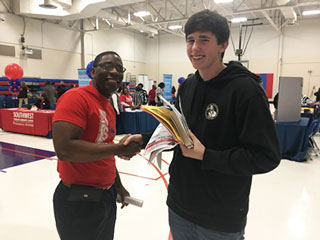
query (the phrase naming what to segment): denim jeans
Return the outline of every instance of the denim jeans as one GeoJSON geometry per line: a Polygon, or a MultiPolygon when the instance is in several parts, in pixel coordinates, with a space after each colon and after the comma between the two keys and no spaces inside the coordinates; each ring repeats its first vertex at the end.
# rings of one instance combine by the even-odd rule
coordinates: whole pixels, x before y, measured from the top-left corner
{"type": "Polygon", "coordinates": [[[169,223],[173,240],[244,240],[244,230],[234,233],[229,233],[216,231],[202,227],[187,220],[181,217],[169,208],[169,223]]]}

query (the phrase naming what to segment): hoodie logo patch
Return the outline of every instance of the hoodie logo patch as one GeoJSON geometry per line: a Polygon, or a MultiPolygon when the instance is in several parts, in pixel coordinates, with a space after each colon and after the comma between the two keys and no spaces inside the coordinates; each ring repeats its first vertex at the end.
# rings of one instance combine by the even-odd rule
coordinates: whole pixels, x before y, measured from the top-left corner
{"type": "Polygon", "coordinates": [[[217,105],[213,103],[212,103],[208,105],[205,111],[205,118],[208,120],[212,120],[216,118],[218,116],[219,110],[217,105]]]}

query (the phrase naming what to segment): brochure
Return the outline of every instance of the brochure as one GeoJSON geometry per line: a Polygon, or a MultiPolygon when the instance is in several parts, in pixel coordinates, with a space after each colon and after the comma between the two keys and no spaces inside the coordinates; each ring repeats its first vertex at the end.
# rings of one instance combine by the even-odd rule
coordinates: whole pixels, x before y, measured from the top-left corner
{"type": "MultiPolygon", "coordinates": [[[[168,150],[174,148],[178,143],[182,143],[189,148],[193,148],[193,142],[189,134],[189,129],[184,116],[182,112],[181,114],[176,108],[163,98],[161,97],[165,105],[160,107],[154,106],[148,106],[144,105],[140,108],[143,110],[154,116],[160,123],[154,132],[152,136],[146,146],[144,156],[149,155],[149,163],[153,163],[157,159],[158,166],[161,170],[161,154],[164,150],[168,150]]],[[[182,109],[181,106],[180,104],[180,109],[182,109]]]]}
{"type": "MultiPolygon", "coordinates": [[[[191,148],[193,147],[193,142],[191,138],[188,133],[189,129],[185,119],[184,115],[179,112],[175,107],[175,106],[171,104],[161,96],[160,95],[161,101],[162,99],[165,105],[160,107],[158,106],[152,106],[144,105],[140,108],[143,110],[154,116],[157,119],[165,126],[172,135],[175,140],[179,143],[182,142],[186,147],[191,148]]],[[[180,108],[181,110],[181,105],[180,108]]]]}

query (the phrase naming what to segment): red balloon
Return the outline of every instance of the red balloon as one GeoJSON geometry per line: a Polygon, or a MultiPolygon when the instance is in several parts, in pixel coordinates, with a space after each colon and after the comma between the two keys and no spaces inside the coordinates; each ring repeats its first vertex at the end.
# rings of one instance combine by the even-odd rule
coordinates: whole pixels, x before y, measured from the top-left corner
{"type": "Polygon", "coordinates": [[[23,74],[23,69],[17,64],[14,63],[7,65],[5,69],[5,75],[11,80],[17,80],[22,78],[23,74]]]}

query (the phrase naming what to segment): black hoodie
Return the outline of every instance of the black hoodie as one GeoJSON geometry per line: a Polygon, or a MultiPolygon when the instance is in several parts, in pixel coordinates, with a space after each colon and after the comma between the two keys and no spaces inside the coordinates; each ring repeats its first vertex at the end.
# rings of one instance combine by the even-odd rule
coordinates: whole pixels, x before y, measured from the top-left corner
{"type": "Polygon", "coordinates": [[[251,184],[253,174],[265,173],[277,167],[280,161],[280,150],[277,136],[264,91],[258,84],[258,76],[250,72],[240,64],[231,61],[224,70],[216,77],[208,81],[203,81],[198,72],[192,77],[185,80],[179,89],[177,101],[181,98],[181,105],[189,126],[191,130],[206,148],[202,161],[189,158],[183,156],[179,147],[175,148],[173,159],[169,168],[170,178],[167,202],[168,206],[179,215],[192,222],[204,227],[223,232],[238,232],[244,229],[246,222],[251,184]]]}

